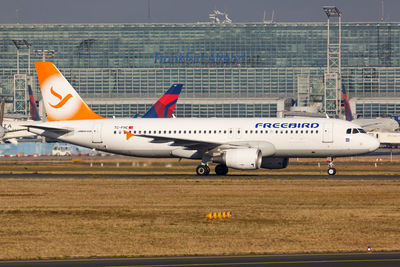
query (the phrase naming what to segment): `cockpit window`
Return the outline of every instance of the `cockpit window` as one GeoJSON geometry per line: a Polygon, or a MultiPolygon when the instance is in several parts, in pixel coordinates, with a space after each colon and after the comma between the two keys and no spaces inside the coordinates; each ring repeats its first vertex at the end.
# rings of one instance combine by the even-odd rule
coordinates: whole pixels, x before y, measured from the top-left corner
{"type": "Polygon", "coordinates": [[[354,134],[359,133],[358,129],[354,128],[353,127],[353,132],[352,133],[354,134]]]}
{"type": "Polygon", "coordinates": [[[346,131],[347,134],[351,134],[352,130],[351,128],[348,128],[346,131]]]}
{"type": "Polygon", "coordinates": [[[361,133],[366,133],[366,131],[364,129],[360,128],[358,128],[358,131],[361,133]]]}

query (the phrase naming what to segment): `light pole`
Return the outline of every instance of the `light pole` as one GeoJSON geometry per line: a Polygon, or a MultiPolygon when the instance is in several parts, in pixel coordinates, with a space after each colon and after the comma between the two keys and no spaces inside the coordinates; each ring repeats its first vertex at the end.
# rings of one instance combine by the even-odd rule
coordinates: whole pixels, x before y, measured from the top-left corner
{"type": "Polygon", "coordinates": [[[14,113],[21,113],[27,116],[27,84],[31,85],[30,66],[30,52],[31,44],[27,40],[23,39],[13,39],[12,41],[15,46],[17,50],[17,74],[14,74],[14,87],[13,85],[14,93],[14,113]],[[27,56],[27,69],[28,67],[27,73],[20,74],[20,62],[22,56],[27,56]]]}
{"type": "Polygon", "coordinates": [[[328,19],[327,24],[327,68],[324,77],[324,111],[328,114],[339,116],[341,113],[341,95],[340,91],[341,87],[341,18],[342,14],[338,8],[334,6],[324,6],[323,10],[327,16],[328,19]],[[338,36],[337,41],[331,41],[330,17],[338,17],[338,36]]]}

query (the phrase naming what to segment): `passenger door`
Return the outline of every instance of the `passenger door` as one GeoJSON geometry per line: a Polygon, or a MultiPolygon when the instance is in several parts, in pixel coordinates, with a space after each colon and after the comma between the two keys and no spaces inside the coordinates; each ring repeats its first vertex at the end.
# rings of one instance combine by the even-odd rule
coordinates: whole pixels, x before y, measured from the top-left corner
{"type": "Polygon", "coordinates": [[[102,125],[103,124],[97,123],[93,125],[92,132],[92,143],[102,143],[102,125]]]}
{"type": "Polygon", "coordinates": [[[328,121],[324,123],[323,130],[323,137],[322,142],[325,143],[332,143],[333,141],[333,123],[332,121],[328,121]]]}

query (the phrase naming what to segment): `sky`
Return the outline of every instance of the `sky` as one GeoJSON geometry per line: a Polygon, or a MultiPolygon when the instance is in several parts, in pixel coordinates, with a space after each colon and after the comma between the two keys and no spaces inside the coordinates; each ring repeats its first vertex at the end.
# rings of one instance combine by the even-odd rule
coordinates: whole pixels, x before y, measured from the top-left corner
{"type": "MultiPolygon", "coordinates": [[[[265,11],[269,20],[273,11],[275,12],[274,21],[279,22],[326,22],[326,16],[322,10],[322,6],[331,5],[337,6],[342,12],[342,22],[371,22],[380,21],[382,0],[0,0],[0,24],[64,23],[143,23],[147,22],[164,23],[209,22],[208,14],[215,9],[228,13],[230,18],[234,22],[262,22],[265,11]],[[148,11],[150,6],[150,17],[148,11]]],[[[384,7],[385,21],[392,22],[400,22],[400,0],[384,0],[384,7]]]]}

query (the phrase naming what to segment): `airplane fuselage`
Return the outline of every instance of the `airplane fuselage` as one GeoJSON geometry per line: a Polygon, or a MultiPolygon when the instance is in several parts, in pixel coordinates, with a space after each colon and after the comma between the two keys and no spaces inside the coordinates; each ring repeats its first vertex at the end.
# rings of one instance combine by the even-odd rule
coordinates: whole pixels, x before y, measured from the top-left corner
{"type": "Polygon", "coordinates": [[[142,157],[173,157],[199,159],[205,151],[204,144],[208,144],[210,149],[214,146],[230,146],[259,147],[263,157],[303,157],[348,156],[364,154],[374,150],[380,145],[375,138],[363,133],[355,134],[345,133],[350,128],[358,128],[360,127],[350,122],[335,119],[313,118],[207,118],[141,119],[109,119],[45,122],[37,125],[52,128],[68,129],[68,132],[32,128],[28,128],[31,132],[78,145],[118,154],[142,157]]]}

